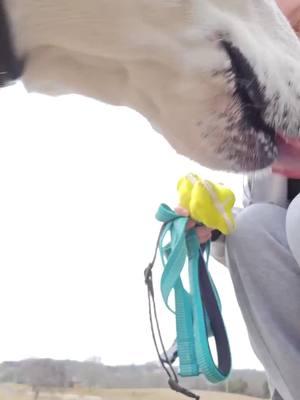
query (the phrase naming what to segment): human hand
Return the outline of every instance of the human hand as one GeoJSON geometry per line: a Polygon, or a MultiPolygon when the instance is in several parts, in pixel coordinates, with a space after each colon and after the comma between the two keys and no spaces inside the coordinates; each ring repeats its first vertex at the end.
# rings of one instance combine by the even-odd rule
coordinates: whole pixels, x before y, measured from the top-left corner
{"type": "MultiPolygon", "coordinates": [[[[212,234],[212,229],[209,228],[205,226],[199,226],[195,228],[196,233],[200,244],[204,244],[208,241],[211,240],[212,234]]],[[[190,216],[189,215],[188,210],[179,206],[175,207],[175,211],[178,215],[186,217],[190,216]]],[[[187,229],[191,229],[195,227],[197,223],[195,220],[191,219],[190,218],[187,224],[187,229]]]]}

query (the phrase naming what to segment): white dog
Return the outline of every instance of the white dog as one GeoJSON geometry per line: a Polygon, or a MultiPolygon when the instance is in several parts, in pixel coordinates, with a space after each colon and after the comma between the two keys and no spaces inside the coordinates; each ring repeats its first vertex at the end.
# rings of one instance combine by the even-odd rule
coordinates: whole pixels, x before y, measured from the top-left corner
{"type": "Polygon", "coordinates": [[[76,93],[94,97],[111,104],[131,106],[145,116],[156,130],[162,133],[177,151],[209,167],[227,170],[248,171],[266,168],[277,157],[276,132],[289,136],[300,136],[300,47],[297,37],[279,10],[274,0],[1,0],[4,4],[9,23],[16,54],[26,59],[22,79],[27,89],[55,95],[70,93],[76,93]]]}

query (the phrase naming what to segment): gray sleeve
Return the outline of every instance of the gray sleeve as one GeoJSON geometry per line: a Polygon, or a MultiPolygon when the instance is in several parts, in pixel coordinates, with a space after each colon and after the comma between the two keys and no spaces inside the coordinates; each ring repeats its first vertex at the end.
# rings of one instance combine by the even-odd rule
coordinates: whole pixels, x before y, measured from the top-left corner
{"type": "MultiPolygon", "coordinates": [[[[244,189],[243,206],[244,208],[255,203],[271,203],[286,208],[288,203],[287,198],[287,178],[273,173],[269,172],[258,173],[244,179],[244,189]]],[[[224,265],[226,264],[225,259],[225,236],[221,235],[218,240],[212,243],[211,250],[211,255],[219,262],[224,265]]],[[[233,212],[236,218],[236,215],[243,210],[240,208],[234,208],[233,212]]]]}
{"type": "MultiPolygon", "coordinates": [[[[226,238],[224,234],[220,235],[216,241],[212,242],[211,247],[211,254],[214,259],[225,266],[226,266],[225,257],[225,242],[226,238]]],[[[242,209],[240,208],[234,207],[233,212],[235,218],[242,209]]]]}
{"type": "Polygon", "coordinates": [[[287,178],[283,176],[271,173],[271,172],[266,172],[254,174],[246,179],[244,183],[244,199],[243,203],[244,207],[248,206],[255,203],[266,203],[275,204],[282,207],[287,208],[287,178]]]}
{"type": "Polygon", "coordinates": [[[214,259],[225,266],[226,266],[225,257],[225,236],[223,235],[221,235],[216,241],[212,242],[211,247],[211,254],[214,259]]]}

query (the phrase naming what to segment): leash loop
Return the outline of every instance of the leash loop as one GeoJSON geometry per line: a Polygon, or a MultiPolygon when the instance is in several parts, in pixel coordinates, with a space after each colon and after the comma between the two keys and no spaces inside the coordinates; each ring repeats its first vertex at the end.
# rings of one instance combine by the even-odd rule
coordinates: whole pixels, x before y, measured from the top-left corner
{"type": "Polygon", "coordinates": [[[152,270],[159,250],[163,266],[163,271],[160,282],[160,287],[163,300],[168,309],[175,314],[176,321],[177,345],[177,352],[179,360],[179,375],[183,377],[203,374],[210,382],[215,383],[222,381],[229,376],[231,368],[231,357],[229,344],[225,327],[221,313],[221,305],[217,290],[214,284],[207,267],[210,249],[210,244],[200,246],[195,229],[186,230],[189,218],[177,215],[172,209],[165,204],[161,204],[156,214],[156,219],[163,223],[158,238],[153,259],[145,271],[145,281],[148,288],[149,314],[153,311],[160,343],[163,350],[163,356],[160,355],[153,327],[153,319],[150,315],[151,330],[159,360],[169,377],[169,387],[189,397],[199,399],[199,396],[180,386],[177,376],[163,344],[157,316],[155,303],[152,270]],[[218,365],[214,362],[209,343],[209,336],[214,336],[216,344],[218,359],[218,365]],[[186,290],[182,282],[181,275],[186,264],[188,264],[189,290],[186,290]],[[170,296],[172,291],[174,293],[175,303],[174,310],[170,305],[170,296]]]}

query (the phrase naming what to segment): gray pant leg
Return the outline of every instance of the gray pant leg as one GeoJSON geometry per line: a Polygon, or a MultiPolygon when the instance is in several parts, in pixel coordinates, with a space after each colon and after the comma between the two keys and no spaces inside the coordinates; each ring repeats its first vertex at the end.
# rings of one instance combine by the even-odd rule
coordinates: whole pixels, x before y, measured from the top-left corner
{"type": "Polygon", "coordinates": [[[299,266],[300,264],[300,195],[298,195],[291,203],[289,207],[287,212],[286,223],[286,230],[288,243],[292,253],[299,266]]]}
{"type": "Polygon", "coordinates": [[[255,204],[243,210],[237,218],[237,231],[227,239],[227,258],[238,301],[246,323],[252,347],[267,371],[272,386],[276,388],[284,400],[299,400],[300,394],[300,269],[288,246],[286,231],[286,210],[277,206],[268,204],[255,204]]]}
{"type": "Polygon", "coordinates": [[[277,391],[275,390],[274,394],[272,396],[271,400],[283,400],[283,399],[277,391]]]}

